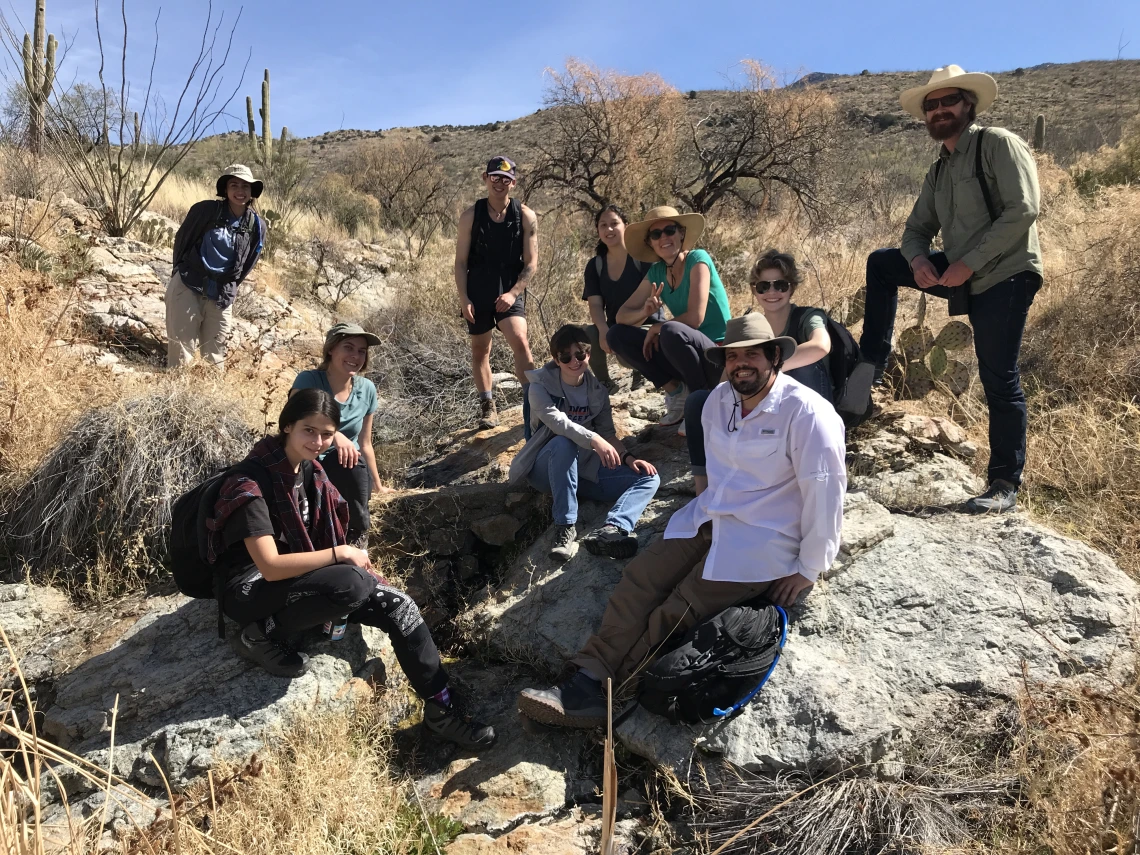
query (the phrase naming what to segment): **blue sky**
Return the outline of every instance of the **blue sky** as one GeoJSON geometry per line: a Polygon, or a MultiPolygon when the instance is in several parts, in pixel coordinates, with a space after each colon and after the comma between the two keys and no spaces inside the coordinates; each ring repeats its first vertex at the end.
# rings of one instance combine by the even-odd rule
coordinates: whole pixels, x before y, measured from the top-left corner
{"type": "MultiPolygon", "coordinates": [[[[541,106],[546,67],[559,67],[569,55],[630,73],[655,71],[681,90],[721,87],[740,59],[758,59],[790,77],[808,71],[843,72],[926,69],[954,61],[967,69],[1004,70],[1041,63],[1115,58],[1122,43],[1124,58],[1140,58],[1140,0],[1017,0],[958,0],[952,4],[815,0],[778,4],[742,0],[606,2],[467,3],[432,0],[398,4],[385,0],[326,0],[322,4],[297,0],[215,0],[214,9],[230,18],[241,11],[241,24],[227,82],[233,88],[249,53],[249,65],[241,93],[259,99],[259,81],[266,66],[272,73],[272,123],[303,137],[341,128],[376,129],[407,125],[480,123],[526,115],[541,106]]],[[[205,0],[158,3],[153,0],[127,0],[133,45],[138,45],[130,74],[143,84],[153,38],[154,15],[161,8],[156,76],[160,90],[169,98],[189,66],[207,9],[205,0]]],[[[97,67],[92,0],[47,0],[48,29],[72,44],[62,79],[88,79],[97,67]]],[[[18,33],[29,25],[34,0],[5,0],[4,13],[18,33]]],[[[230,104],[230,127],[244,127],[244,96],[230,104]]],[[[102,6],[107,29],[117,26],[118,7],[102,6]]]]}

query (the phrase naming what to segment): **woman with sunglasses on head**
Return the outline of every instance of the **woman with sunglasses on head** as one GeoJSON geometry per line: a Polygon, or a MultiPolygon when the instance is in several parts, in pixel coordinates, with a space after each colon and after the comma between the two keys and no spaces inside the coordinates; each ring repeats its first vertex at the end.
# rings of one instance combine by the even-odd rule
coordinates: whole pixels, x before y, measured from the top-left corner
{"type": "MultiPolygon", "coordinates": [[[[761,310],[773,331],[779,335],[793,337],[796,343],[795,353],[780,367],[783,373],[819,394],[832,404],[832,384],[828,356],[831,350],[831,341],[827,326],[827,315],[822,309],[798,306],[791,301],[802,279],[795,260],[791,254],[769,249],[758,258],[750,273],[749,281],[755,307],[761,310]]],[[[701,416],[704,402],[709,393],[703,390],[690,396],[685,407],[685,427],[696,492],[701,493],[707,485],[701,416]]]]}
{"type": "Polygon", "coordinates": [[[669,205],[651,208],[645,220],[626,226],[624,240],[628,254],[639,260],[653,262],[644,280],[620,309],[606,339],[614,353],[665,392],[666,412],[658,424],[667,425],[682,423],[686,396],[693,390],[714,388],[721,372],[704,359],[704,353],[722,341],[730,313],[727,295],[709,253],[695,247],[705,225],[701,214],[681,214],[669,205]],[[644,329],[640,326],[664,306],[669,308],[673,320],[644,329]]]}
{"type": "Polygon", "coordinates": [[[615,501],[603,525],[581,540],[591,553],[616,558],[631,558],[639,548],[634,527],[661,483],[654,466],[627,451],[615,432],[608,391],[587,368],[591,348],[585,331],[577,325],[564,325],[550,338],[551,361],[528,373],[532,435],[511,463],[509,476],[512,484],[526,479],[535,489],[552,495],[555,532],[550,557],[560,561],[571,559],[578,549],[576,529],[578,497],[601,501],[615,501]]]}

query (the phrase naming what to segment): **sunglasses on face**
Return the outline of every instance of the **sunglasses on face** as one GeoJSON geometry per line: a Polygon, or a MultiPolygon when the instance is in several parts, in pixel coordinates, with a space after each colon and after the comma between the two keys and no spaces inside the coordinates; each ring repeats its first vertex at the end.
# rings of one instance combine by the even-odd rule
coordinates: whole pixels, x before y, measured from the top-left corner
{"type": "Polygon", "coordinates": [[[514,180],[508,176],[495,175],[493,176],[489,176],[491,183],[496,184],[507,184],[514,180]]]}
{"type": "Polygon", "coordinates": [[[558,355],[558,361],[563,364],[568,364],[573,361],[583,362],[587,360],[589,355],[589,349],[577,350],[573,352],[563,352],[558,355]]]}
{"type": "Polygon", "coordinates": [[[939,106],[946,107],[952,107],[958,104],[963,100],[964,96],[960,92],[946,95],[939,98],[923,100],[922,108],[925,113],[929,113],[935,111],[939,106]]]}
{"type": "Polygon", "coordinates": [[[781,279],[771,281],[761,281],[753,284],[752,287],[755,292],[760,295],[766,294],[771,288],[780,293],[784,293],[788,292],[791,286],[787,280],[781,279]]]}
{"type": "Polygon", "coordinates": [[[663,235],[671,237],[677,234],[680,228],[677,224],[673,224],[660,229],[651,229],[648,233],[649,240],[658,241],[663,235]]]}

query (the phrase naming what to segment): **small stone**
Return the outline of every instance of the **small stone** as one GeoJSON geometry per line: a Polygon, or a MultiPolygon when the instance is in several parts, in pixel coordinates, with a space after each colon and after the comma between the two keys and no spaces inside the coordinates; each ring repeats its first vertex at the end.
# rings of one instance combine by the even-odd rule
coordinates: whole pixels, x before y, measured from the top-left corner
{"type": "Polygon", "coordinates": [[[519,520],[508,514],[500,514],[471,523],[471,531],[482,541],[493,546],[501,546],[513,541],[515,536],[522,524],[519,520]]]}

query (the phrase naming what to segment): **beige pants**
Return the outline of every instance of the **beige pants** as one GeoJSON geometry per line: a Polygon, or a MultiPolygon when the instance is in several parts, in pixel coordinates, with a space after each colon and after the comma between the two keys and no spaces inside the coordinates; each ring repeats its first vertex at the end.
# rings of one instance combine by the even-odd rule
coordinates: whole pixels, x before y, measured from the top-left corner
{"type": "Polygon", "coordinates": [[[659,539],[629,562],[609,599],[600,628],[573,660],[573,664],[586,669],[599,679],[613,678],[619,685],[651,661],[659,646],[668,641],[676,641],[691,627],[702,620],[763,593],[772,583],[747,583],[708,581],[702,578],[704,562],[711,545],[711,523],[705,523],[693,539],[659,539]]]}
{"type": "Polygon", "coordinates": [[[232,306],[222,309],[218,308],[215,301],[198,294],[183,284],[179,274],[175,270],[165,291],[166,325],[168,338],[167,359],[167,368],[175,368],[189,364],[193,360],[195,351],[200,349],[203,360],[220,368],[223,364],[232,324],[232,306]]]}

